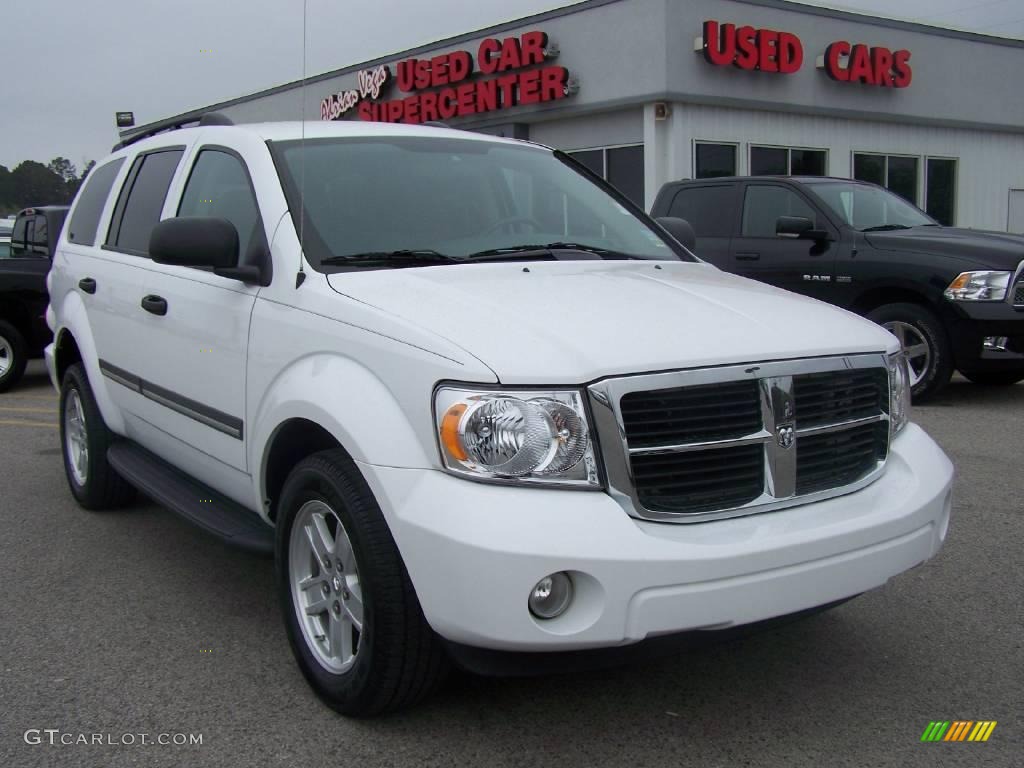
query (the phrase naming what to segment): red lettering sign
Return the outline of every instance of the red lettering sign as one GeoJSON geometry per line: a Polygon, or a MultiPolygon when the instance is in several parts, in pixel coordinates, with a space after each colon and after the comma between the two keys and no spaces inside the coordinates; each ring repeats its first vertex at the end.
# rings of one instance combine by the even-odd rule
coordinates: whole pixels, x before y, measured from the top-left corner
{"type": "Polygon", "coordinates": [[[425,59],[411,58],[397,63],[395,80],[399,91],[409,95],[387,101],[377,101],[389,78],[390,71],[385,67],[358,73],[359,90],[348,91],[322,100],[321,119],[337,119],[358,104],[357,116],[362,120],[414,123],[442,120],[505,109],[520,104],[537,104],[565,98],[575,93],[577,87],[564,67],[545,64],[558,53],[544,32],[532,31],[517,37],[484,39],[478,46],[475,57],[469,51],[457,51],[425,59]]]}
{"type": "Polygon", "coordinates": [[[822,66],[831,79],[841,82],[851,82],[883,87],[904,88],[911,84],[913,74],[909,62],[911,55],[907,50],[892,51],[884,47],[871,47],[861,44],[851,44],[846,41],[836,41],[829,45],[823,58],[822,66]]]}
{"type": "Polygon", "coordinates": [[[790,74],[799,70],[803,62],[803,49],[799,38],[794,34],[766,29],[756,29],[750,26],[737,27],[732,23],[721,24],[716,21],[705,21],[700,47],[706,60],[716,66],[732,65],[745,70],[790,74]]]}

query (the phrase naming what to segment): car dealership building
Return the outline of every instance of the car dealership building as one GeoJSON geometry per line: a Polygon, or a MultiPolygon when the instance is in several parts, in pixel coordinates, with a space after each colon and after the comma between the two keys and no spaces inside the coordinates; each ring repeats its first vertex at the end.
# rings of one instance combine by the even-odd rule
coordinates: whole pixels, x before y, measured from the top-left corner
{"type": "Polygon", "coordinates": [[[568,151],[649,209],[661,184],[674,179],[740,174],[809,174],[859,178],[888,186],[947,224],[1024,233],[1024,103],[1018,78],[1024,66],[1024,42],[772,0],[590,0],[582,3],[409,50],[195,110],[180,118],[218,110],[238,123],[295,119],[305,110],[306,119],[364,119],[415,123],[439,120],[457,127],[531,140],[568,151]]]}

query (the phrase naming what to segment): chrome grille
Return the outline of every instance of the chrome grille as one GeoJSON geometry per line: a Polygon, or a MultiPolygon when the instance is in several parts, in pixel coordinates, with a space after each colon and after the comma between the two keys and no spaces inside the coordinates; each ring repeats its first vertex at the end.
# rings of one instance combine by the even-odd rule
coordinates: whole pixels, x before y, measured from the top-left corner
{"type": "Polygon", "coordinates": [[[692,522],[758,512],[845,493],[869,483],[881,472],[888,453],[889,429],[888,370],[884,354],[874,354],[703,369],[611,379],[592,385],[589,389],[610,492],[635,517],[665,521],[692,522]]]}
{"type": "Polygon", "coordinates": [[[1024,282],[1018,282],[1014,288],[1013,301],[1012,303],[1017,306],[1024,306],[1024,282]]]}

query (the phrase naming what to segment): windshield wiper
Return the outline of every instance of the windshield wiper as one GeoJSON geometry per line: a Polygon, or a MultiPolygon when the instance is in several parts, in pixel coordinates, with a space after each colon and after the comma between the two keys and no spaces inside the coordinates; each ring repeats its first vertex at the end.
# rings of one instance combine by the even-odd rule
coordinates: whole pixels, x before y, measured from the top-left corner
{"type": "Polygon", "coordinates": [[[635,259],[639,257],[613,250],[577,243],[560,241],[543,244],[525,244],[485,250],[469,254],[464,259],[468,261],[487,261],[514,260],[520,258],[529,258],[541,255],[547,255],[557,259],[560,258],[554,253],[561,251],[574,251],[596,255],[604,259],[635,259]]]}
{"type": "Polygon", "coordinates": [[[907,225],[895,224],[886,224],[884,225],[879,225],[865,228],[859,231],[866,232],[871,232],[890,231],[911,229],[911,227],[907,225]]]}
{"type": "Polygon", "coordinates": [[[375,251],[326,257],[321,260],[322,265],[357,265],[373,263],[441,264],[454,263],[459,261],[447,255],[430,249],[404,249],[391,251],[375,251]]]}

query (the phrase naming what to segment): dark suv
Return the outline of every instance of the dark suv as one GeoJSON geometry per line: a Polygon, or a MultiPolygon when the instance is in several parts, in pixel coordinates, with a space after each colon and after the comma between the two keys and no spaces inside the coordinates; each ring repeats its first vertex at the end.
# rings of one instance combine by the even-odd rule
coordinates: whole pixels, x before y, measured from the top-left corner
{"type": "Polygon", "coordinates": [[[819,299],[866,316],[895,333],[909,354],[914,397],[922,400],[944,388],[955,368],[973,382],[984,384],[1012,384],[1024,379],[1024,236],[941,226],[913,205],[883,187],[847,179],[816,177],[731,177],[666,183],[653,205],[652,216],[684,218],[696,231],[696,255],[725,270],[819,299]]]}
{"type": "Polygon", "coordinates": [[[53,336],[44,318],[48,302],[46,278],[59,234],[68,210],[68,206],[41,206],[20,210],[14,224],[9,247],[0,252],[0,391],[4,391],[14,385],[22,376],[28,359],[41,356],[53,336]]]}

